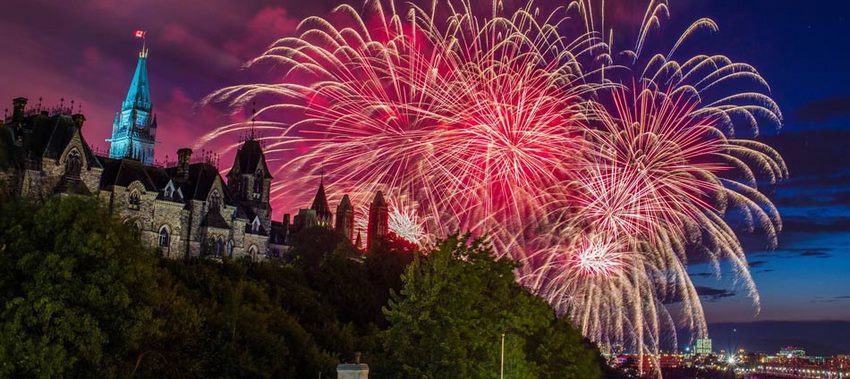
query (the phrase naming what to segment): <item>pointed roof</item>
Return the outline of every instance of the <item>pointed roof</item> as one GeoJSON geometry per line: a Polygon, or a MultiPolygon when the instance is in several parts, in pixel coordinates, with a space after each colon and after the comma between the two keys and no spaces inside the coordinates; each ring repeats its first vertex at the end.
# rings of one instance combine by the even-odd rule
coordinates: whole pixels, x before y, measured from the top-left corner
{"type": "MultiPolygon", "coordinates": [[[[16,147],[12,141],[17,137],[15,129],[11,127],[5,128],[8,133],[5,137],[9,147],[6,153],[12,155],[7,158],[22,161],[28,157],[44,157],[58,160],[68,145],[77,135],[81,139],[83,152],[89,167],[102,168],[101,164],[87,143],[79,127],[69,115],[55,115],[49,116],[43,113],[25,117],[22,121],[24,130],[19,135],[22,141],[22,146],[16,147]]],[[[2,143],[0,143],[0,148],[4,148],[2,143]]],[[[4,124],[0,120],[0,125],[4,124]]]]}
{"type": "Polygon", "coordinates": [[[253,139],[247,139],[238,150],[235,156],[233,165],[231,172],[235,174],[250,174],[254,172],[262,162],[263,174],[266,179],[273,179],[267,166],[262,148],[259,142],[253,139]]]}
{"type": "Polygon", "coordinates": [[[375,207],[380,206],[387,206],[387,204],[383,196],[382,191],[378,191],[375,196],[371,205],[375,207]]]}
{"type": "Polygon", "coordinates": [[[320,182],[320,185],[315,196],[310,209],[315,210],[318,217],[320,217],[332,214],[331,213],[328,203],[322,179],[320,182]]]}
{"type": "Polygon", "coordinates": [[[338,206],[338,213],[343,210],[353,210],[353,206],[348,195],[349,194],[345,194],[340,202],[338,206]]]}
{"type": "Polygon", "coordinates": [[[148,75],[146,64],[147,56],[147,51],[143,50],[139,55],[137,64],[134,75],[129,88],[127,96],[122,105],[122,110],[131,109],[136,109],[150,112],[152,107],[151,102],[148,75]]]}

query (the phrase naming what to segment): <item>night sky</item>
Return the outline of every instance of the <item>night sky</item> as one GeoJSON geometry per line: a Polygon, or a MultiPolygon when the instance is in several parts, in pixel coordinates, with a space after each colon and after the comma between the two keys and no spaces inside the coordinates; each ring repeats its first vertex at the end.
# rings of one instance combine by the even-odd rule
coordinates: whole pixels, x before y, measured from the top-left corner
{"type": "MultiPolygon", "coordinates": [[[[781,107],[786,121],[781,130],[765,129],[761,138],[782,152],[792,176],[768,193],[781,212],[785,227],[776,251],[765,251],[765,242],[756,236],[745,238],[752,270],[762,298],[762,311],[756,316],[751,301],[730,280],[713,278],[706,264],[693,264],[690,270],[704,297],[707,319],[713,323],[778,320],[799,322],[774,327],[775,333],[787,333],[802,321],[850,320],[850,138],[850,3],[843,1],[808,2],[767,0],[670,0],[672,17],[664,30],[677,35],[683,27],[700,17],[712,18],[721,26],[718,33],[698,37],[699,50],[727,55],[734,60],[753,64],[772,86],[772,95],[781,107]]],[[[12,97],[26,96],[34,106],[42,96],[45,106],[76,100],[88,119],[83,131],[89,143],[105,153],[114,115],[126,93],[139,47],[132,34],[137,28],[148,31],[149,70],[154,108],[159,120],[157,160],[174,159],[177,148],[193,145],[201,134],[228,121],[245,119],[248,115],[228,115],[215,108],[200,108],[196,102],[215,89],[232,84],[269,78],[269,73],[241,71],[241,65],[279,37],[293,34],[298,22],[307,15],[325,15],[333,4],[327,1],[199,0],[84,0],[69,2],[34,0],[0,2],[0,100],[10,109],[12,97]]],[[[850,340],[850,322],[833,327],[835,339],[850,340]]],[[[303,204],[283,204],[275,213],[290,212],[303,204]]],[[[229,164],[233,158],[224,156],[223,165],[229,164]]]]}

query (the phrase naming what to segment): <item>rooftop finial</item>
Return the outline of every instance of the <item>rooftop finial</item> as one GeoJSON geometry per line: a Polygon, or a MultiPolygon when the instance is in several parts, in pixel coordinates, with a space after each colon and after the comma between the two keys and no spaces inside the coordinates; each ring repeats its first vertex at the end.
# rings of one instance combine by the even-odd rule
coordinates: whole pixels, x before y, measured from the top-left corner
{"type": "Polygon", "coordinates": [[[251,125],[250,132],[251,132],[250,136],[250,140],[254,140],[255,138],[255,131],[256,111],[256,102],[252,102],[252,112],[251,125]]]}

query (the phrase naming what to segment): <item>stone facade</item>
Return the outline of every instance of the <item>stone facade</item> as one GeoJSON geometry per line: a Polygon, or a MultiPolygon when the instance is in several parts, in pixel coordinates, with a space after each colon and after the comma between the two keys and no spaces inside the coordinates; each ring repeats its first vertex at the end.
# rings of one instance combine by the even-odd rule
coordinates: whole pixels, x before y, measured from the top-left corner
{"type": "MultiPolygon", "coordinates": [[[[315,226],[334,228],[350,240],[353,234],[354,209],[347,195],[337,209],[339,215],[335,226],[322,180],[310,209],[301,209],[291,225],[289,215],[284,215],[281,223],[273,221],[269,195],[273,179],[261,145],[252,136],[243,142],[225,179],[209,160],[192,160],[190,149],[179,149],[177,163],[169,167],[153,166],[156,125],[149,90],[146,49],[140,55],[130,88],[114,123],[109,156],[97,156],[80,133],[86,118],[69,107],[27,108],[27,98],[14,98],[12,114],[4,117],[0,130],[0,181],[8,194],[31,199],[40,202],[55,194],[76,194],[96,197],[118,218],[138,231],[140,239],[151,246],[159,248],[164,256],[174,258],[206,256],[216,258],[226,257],[259,260],[283,257],[289,249],[290,234],[304,228],[315,226]]],[[[370,212],[370,218],[378,218],[375,231],[370,230],[369,239],[386,232],[387,206],[382,202],[370,212]]]]}
{"type": "Polygon", "coordinates": [[[272,209],[269,203],[271,179],[261,146],[253,139],[246,140],[236,155],[236,160],[227,181],[219,174],[219,169],[207,161],[191,161],[191,150],[183,149],[177,154],[182,158],[171,168],[143,164],[140,160],[131,158],[114,159],[95,155],[81,134],[84,117],[64,109],[55,108],[49,111],[26,109],[26,99],[19,98],[14,100],[15,112],[4,120],[0,132],[4,161],[2,179],[10,194],[40,202],[55,194],[76,194],[96,197],[118,218],[136,229],[141,240],[153,247],[159,248],[166,257],[177,258],[200,256],[242,258],[260,260],[281,256],[287,251],[288,215],[285,219],[287,224],[272,222],[272,209]],[[247,172],[246,179],[242,178],[242,172],[247,172]],[[245,185],[237,184],[244,179],[245,185]]]}

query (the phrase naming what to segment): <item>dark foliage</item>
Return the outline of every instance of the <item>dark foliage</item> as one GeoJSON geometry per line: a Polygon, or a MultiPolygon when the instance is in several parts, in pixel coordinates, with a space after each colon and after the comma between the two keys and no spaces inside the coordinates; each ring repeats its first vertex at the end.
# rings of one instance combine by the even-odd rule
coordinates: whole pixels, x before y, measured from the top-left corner
{"type": "Polygon", "coordinates": [[[493,260],[480,242],[469,244],[457,238],[444,241],[433,251],[421,256],[413,245],[392,237],[364,254],[334,232],[319,228],[302,231],[296,236],[289,264],[200,259],[183,261],[162,259],[138,240],[133,231],[110,216],[93,198],[57,197],[40,207],[17,201],[0,201],[0,332],[0,377],[308,378],[335,376],[335,365],[361,352],[372,369],[372,378],[434,377],[432,369],[459,365],[453,375],[435,377],[492,377],[493,351],[500,330],[507,333],[508,356],[516,377],[591,377],[600,375],[595,353],[572,327],[555,317],[550,308],[514,283],[511,262],[493,260]],[[410,317],[426,320],[411,325],[410,317]],[[435,346],[438,336],[446,347],[435,346]]]}

